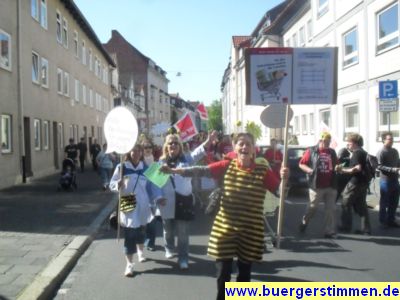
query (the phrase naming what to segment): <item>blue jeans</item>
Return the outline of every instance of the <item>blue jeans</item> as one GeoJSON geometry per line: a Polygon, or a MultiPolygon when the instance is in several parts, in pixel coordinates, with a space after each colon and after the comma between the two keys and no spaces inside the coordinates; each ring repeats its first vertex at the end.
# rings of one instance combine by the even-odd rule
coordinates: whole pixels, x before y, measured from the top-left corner
{"type": "Polygon", "coordinates": [[[190,221],[177,220],[173,219],[163,219],[163,226],[164,244],[166,249],[172,252],[174,250],[175,240],[175,233],[177,237],[177,247],[178,261],[181,262],[183,261],[186,262],[188,261],[189,253],[189,229],[190,221]]]}
{"type": "Polygon", "coordinates": [[[99,171],[103,186],[106,187],[108,187],[111,177],[112,169],[110,168],[105,168],[101,167],[100,166],[99,171]]]}
{"type": "Polygon", "coordinates": [[[400,186],[398,180],[399,179],[386,179],[380,178],[380,193],[381,197],[380,198],[379,219],[380,223],[385,225],[390,224],[395,222],[395,216],[397,207],[399,203],[400,190],[400,186]]]}

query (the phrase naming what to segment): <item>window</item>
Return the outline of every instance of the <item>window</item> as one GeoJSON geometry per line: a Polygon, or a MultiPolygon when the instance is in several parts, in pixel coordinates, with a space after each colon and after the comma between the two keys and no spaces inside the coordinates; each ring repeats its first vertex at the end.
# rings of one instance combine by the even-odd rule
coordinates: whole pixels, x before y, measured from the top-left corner
{"type": "Polygon", "coordinates": [[[41,83],[43,87],[48,87],[48,77],[49,67],[48,60],[42,57],[41,60],[41,83]]]}
{"type": "Polygon", "coordinates": [[[63,94],[68,97],[69,97],[69,73],[68,73],[64,71],[63,82],[63,94]]]}
{"type": "Polygon", "coordinates": [[[347,67],[355,64],[358,63],[358,40],[357,42],[358,37],[357,28],[353,28],[348,32],[343,35],[343,67],[347,67]]]}
{"type": "Polygon", "coordinates": [[[97,77],[98,75],[98,61],[97,56],[95,56],[94,63],[94,72],[97,77]]]}
{"type": "Polygon", "coordinates": [[[302,115],[301,118],[302,133],[303,135],[308,134],[308,128],[307,115],[302,115]]]}
{"type": "Polygon", "coordinates": [[[294,131],[297,135],[298,134],[300,133],[300,129],[299,116],[295,116],[294,119],[294,131]]]}
{"type": "Polygon", "coordinates": [[[297,33],[294,33],[292,36],[292,45],[293,47],[297,47],[298,45],[297,33]]]}
{"type": "Polygon", "coordinates": [[[57,92],[60,94],[62,94],[63,90],[63,72],[62,70],[58,68],[57,71],[57,92]]]}
{"type": "Polygon", "coordinates": [[[48,150],[49,148],[49,134],[50,136],[49,129],[49,121],[43,121],[43,148],[44,150],[48,150]]]}
{"type": "Polygon", "coordinates": [[[32,53],[32,81],[36,83],[39,83],[39,55],[37,53],[33,52],[32,53]]]}
{"type": "Polygon", "coordinates": [[[86,51],[86,47],[84,39],[82,42],[82,64],[86,65],[87,61],[86,63],[86,56],[87,58],[86,51]]]}
{"type": "Polygon", "coordinates": [[[305,29],[303,25],[299,30],[299,44],[301,47],[305,46],[305,29]]]}
{"type": "Polygon", "coordinates": [[[314,126],[315,128],[314,123],[314,113],[311,113],[309,116],[309,129],[311,134],[314,133],[315,129],[314,126]]]}
{"type": "Polygon", "coordinates": [[[80,95],[79,94],[79,80],[75,79],[75,101],[78,102],[79,102],[80,95]]]}
{"type": "Polygon", "coordinates": [[[35,119],[34,122],[34,146],[35,150],[40,150],[41,148],[41,132],[40,121],[39,119],[35,119]]]}
{"type": "Polygon", "coordinates": [[[82,103],[85,105],[87,105],[87,94],[86,85],[82,84],[82,103]]]}
{"type": "Polygon", "coordinates": [[[399,44],[399,6],[397,2],[392,5],[378,13],[377,16],[377,53],[387,50],[391,49],[399,44]]]}
{"type": "Polygon", "coordinates": [[[384,132],[389,131],[389,127],[390,128],[390,132],[392,132],[394,137],[397,138],[400,136],[400,133],[399,112],[395,111],[397,112],[379,112],[378,138],[384,132]]]}
{"type": "Polygon", "coordinates": [[[0,29],[0,67],[11,71],[11,39],[10,35],[0,29]]]}
{"type": "Polygon", "coordinates": [[[60,149],[64,149],[64,136],[63,123],[58,123],[58,144],[60,148],[60,149]]]}
{"type": "Polygon", "coordinates": [[[308,40],[311,40],[312,38],[313,32],[312,19],[309,19],[307,22],[307,36],[308,40]]]}
{"type": "Polygon", "coordinates": [[[11,127],[11,115],[1,115],[1,152],[4,153],[11,153],[12,149],[11,144],[12,146],[11,132],[12,134],[11,127]]]}
{"type": "Polygon", "coordinates": [[[93,91],[91,88],[89,91],[89,101],[90,107],[93,107],[94,106],[93,91]]]}
{"type": "Polygon", "coordinates": [[[354,105],[350,105],[344,106],[344,137],[345,137],[347,133],[354,132],[359,132],[359,122],[358,109],[358,105],[356,104],[352,104],[354,105]]]}
{"type": "Polygon", "coordinates": [[[89,70],[92,71],[93,69],[93,58],[92,51],[93,50],[89,49],[89,70]]]}
{"type": "Polygon", "coordinates": [[[47,0],[40,0],[40,23],[43,28],[47,29],[47,22],[48,24],[47,17],[47,0]]]}
{"type": "Polygon", "coordinates": [[[286,48],[287,47],[290,47],[290,39],[287,39],[285,43],[286,48]]]}
{"type": "Polygon", "coordinates": [[[329,7],[329,0],[317,0],[317,4],[318,10],[317,16],[319,17],[323,16],[327,11],[328,13],[329,7]]]}
{"type": "Polygon", "coordinates": [[[64,17],[63,19],[63,23],[62,21],[63,27],[62,35],[63,43],[64,47],[68,48],[68,23],[66,19],[64,17]]]}
{"type": "Polygon", "coordinates": [[[320,111],[320,120],[328,127],[330,127],[331,123],[331,115],[330,110],[324,110],[320,111]]]}
{"type": "Polygon", "coordinates": [[[74,49],[75,57],[79,58],[78,39],[78,32],[76,31],[75,30],[73,35],[74,37],[74,49]]]}
{"type": "Polygon", "coordinates": [[[38,4],[38,0],[31,0],[31,15],[34,19],[38,21],[39,19],[39,13],[38,4]]]}
{"type": "Polygon", "coordinates": [[[56,21],[57,23],[56,28],[56,32],[57,40],[61,45],[62,41],[62,28],[61,15],[57,10],[56,15],[56,21]]]}

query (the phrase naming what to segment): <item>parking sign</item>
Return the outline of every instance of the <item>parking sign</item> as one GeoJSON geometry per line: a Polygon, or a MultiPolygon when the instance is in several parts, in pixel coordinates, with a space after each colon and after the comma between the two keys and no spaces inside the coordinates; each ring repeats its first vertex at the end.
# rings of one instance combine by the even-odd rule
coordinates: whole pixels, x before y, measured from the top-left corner
{"type": "Polygon", "coordinates": [[[392,81],[386,80],[388,81],[380,81],[379,84],[379,98],[382,99],[394,99],[398,97],[398,82],[396,81],[392,81]]]}

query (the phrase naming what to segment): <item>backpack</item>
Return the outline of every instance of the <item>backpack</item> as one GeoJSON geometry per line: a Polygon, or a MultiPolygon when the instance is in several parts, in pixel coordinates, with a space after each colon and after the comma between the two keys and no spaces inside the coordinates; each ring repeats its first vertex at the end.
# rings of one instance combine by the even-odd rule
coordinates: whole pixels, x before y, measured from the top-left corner
{"type": "Polygon", "coordinates": [[[365,171],[364,173],[369,183],[373,178],[374,180],[377,171],[378,163],[377,157],[368,153],[367,153],[365,169],[365,171]]]}

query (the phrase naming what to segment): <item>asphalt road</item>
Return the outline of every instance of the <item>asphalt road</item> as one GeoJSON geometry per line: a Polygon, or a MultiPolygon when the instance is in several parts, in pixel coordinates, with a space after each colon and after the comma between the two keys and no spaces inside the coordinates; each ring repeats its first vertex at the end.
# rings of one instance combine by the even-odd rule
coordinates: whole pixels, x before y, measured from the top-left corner
{"type": "MultiPolygon", "coordinates": [[[[281,249],[272,248],[270,244],[262,262],[254,265],[252,281],[272,281],[294,282],[305,281],[398,281],[400,265],[398,258],[398,246],[400,242],[400,229],[379,229],[377,222],[377,211],[370,210],[373,229],[373,236],[362,236],[354,234],[339,235],[337,239],[323,239],[322,224],[323,204],[307,229],[306,235],[298,233],[298,224],[307,202],[306,193],[295,193],[286,201],[284,229],[281,249]]],[[[211,219],[199,213],[196,220],[192,224],[189,270],[183,272],[177,268],[176,259],[168,260],[164,258],[164,252],[160,246],[162,241],[160,231],[157,239],[158,251],[145,253],[149,259],[146,263],[136,263],[137,274],[132,278],[123,277],[125,263],[122,249],[124,240],[116,241],[114,231],[110,231],[105,224],[101,229],[97,237],[60,288],[54,299],[95,299],[99,300],[140,299],[215,299],[216,288],[214,263],[206,254],[206,247],[211,225],[211,219]]],[[[338,217],[341,211],[338,205],[338,217]]],[[[353,221],[358,225],[358,218],[353,221]]]]}

